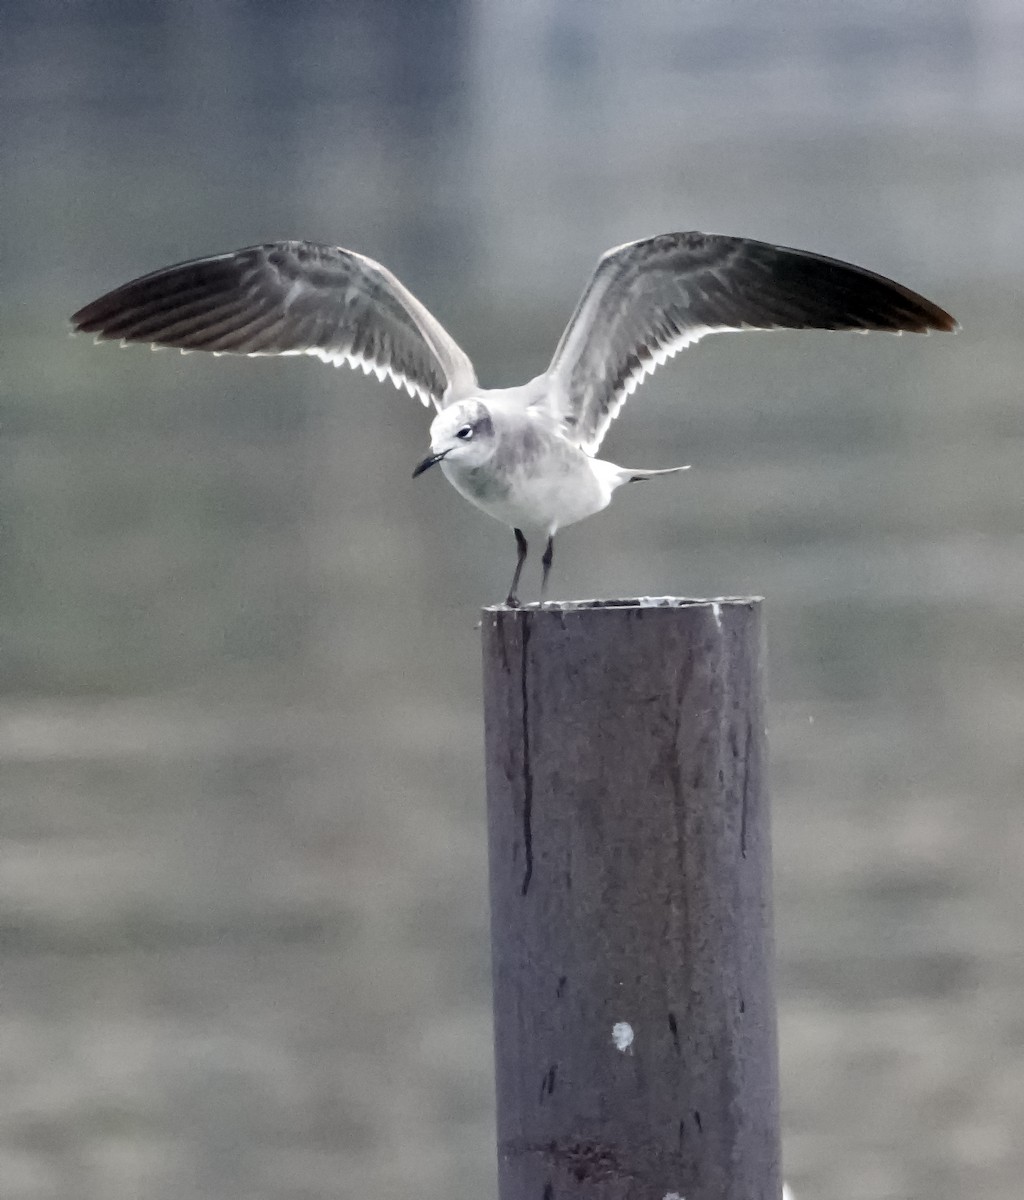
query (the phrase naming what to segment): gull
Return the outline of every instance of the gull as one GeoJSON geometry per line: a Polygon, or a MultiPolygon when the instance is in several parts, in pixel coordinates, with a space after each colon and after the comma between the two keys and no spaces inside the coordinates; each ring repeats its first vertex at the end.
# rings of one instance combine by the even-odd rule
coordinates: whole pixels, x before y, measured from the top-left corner
{"type": "Polygon", "coordinates": [[[430,427],[430,452],[413,470],[414,479],[436,464],[462,497],[513,529],[518,554],[506,605],[514,607],[529,540],[543,538],[541,601],[546,593],[556,532],[606,508],[618,486],[688,469],[627,469],[595,456],[611,423],[642,380],[679,351],[713,332],[798,329],[901,332],[955,331],[959,325],[945,310],[891,279],[834,258],[750,239],[690,231],[662,234],[612,248],[601,257],[545,372],[521,387],[482,389],[470,359],[431,313],[386,268],[366,256],[340,247],[295,240],[267,243],[172,265],[122,285],[77,311],[72,327],[102,340],[251,356],[304,354],[371,372],[438,410],[430,427]]]}

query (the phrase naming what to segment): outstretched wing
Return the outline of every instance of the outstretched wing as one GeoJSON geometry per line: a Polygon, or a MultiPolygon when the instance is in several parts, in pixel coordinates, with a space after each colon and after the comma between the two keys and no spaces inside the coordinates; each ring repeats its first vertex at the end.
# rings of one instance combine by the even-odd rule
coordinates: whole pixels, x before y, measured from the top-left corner
{"type": "Polygon", "coordinates": [[[437,407],[472,392],[477,382],[471,361],[428,310],[381,264],[344,248],[299,241],[287,241],[260,245],[167,267],[118,287],[80,310],[71,317],[75,330],[96,333],[98,339],[246,355],[312,355],[336,365],[344,363],[391,380],[414,396],[437,407]]]}
{"type": "Polygon", "coordinates": [[[547,368],[555,405],[559,405],[568,437],[593,454],[625,401],[647,375],[680,350],[710,333],[751,329],[811,329],[903,332],[954,331],[958,326],[950,314],[898,283],[853,265],[805,251],[734,237],[687,232],[664,234],[611,249],[601,259],[547,368]]]}

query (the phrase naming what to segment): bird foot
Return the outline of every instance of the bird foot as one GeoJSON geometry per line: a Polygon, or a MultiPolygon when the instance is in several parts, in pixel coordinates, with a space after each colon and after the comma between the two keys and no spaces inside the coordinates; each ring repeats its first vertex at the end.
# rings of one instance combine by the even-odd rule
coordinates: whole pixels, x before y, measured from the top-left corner
{"type": "Polygon", "coordinates": [[[518,609],[522,607],[520,602],[515,595],[510,594],[506,599],[505,603],[506,607],[513,609],[518,609]]]}

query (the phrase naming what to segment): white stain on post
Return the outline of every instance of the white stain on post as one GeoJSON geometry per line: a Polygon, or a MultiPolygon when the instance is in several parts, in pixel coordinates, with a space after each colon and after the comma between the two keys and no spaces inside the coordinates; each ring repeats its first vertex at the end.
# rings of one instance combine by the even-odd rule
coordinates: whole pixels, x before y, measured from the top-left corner
{"type": "Polygon", "coordinates": [[[665,1193],[667,1194],[663,1197],[663,1200],[685,1200],[685,1197],[681,1196],[681,1194],[676,1192],[665,1193]]]}
{"type": "Polygon", "coordinates": [[[719,633],[721,633],[723,628],[722,621],[722,607],[720,602],[714,601],[711,605],[711,609],[714,620],[719,633]]]}
{"type": "Polygon", "coordinates": [[[620,1052],[624,1052],[628,1050],[634,1041],[634,1031],[632,1026],[627,1022],[617,1022],[612,1029],[612,1039],[615,1046],[620,1052]]]}

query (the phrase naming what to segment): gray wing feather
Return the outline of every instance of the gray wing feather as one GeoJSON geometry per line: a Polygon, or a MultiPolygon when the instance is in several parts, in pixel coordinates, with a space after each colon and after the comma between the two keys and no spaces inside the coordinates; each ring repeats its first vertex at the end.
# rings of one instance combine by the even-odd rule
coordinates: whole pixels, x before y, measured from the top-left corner
{"type": "Polygon", "coordinates": [[[391,380],[425,403],[438,407],[475,390],[476,376],[470,360],[432,315],[387,269],[370,259],[342,248],[298,241],[260,245],[167,267],[121,286],[81,309],[71,319],[76,330],[95,333],[98,338],[239,355],[312,355],[337,366],[343,363],[391,380]]]}
{"type": "Polygon", "coordinates": [[[603,256],[561,339],[547,373],[568,436],[589,453],[595,453],[616,414],[645,377],[680,350],[711,333],[752,329],[806,329],[908,332],[957,329],[955,320],[936,305],[892,280],[847,263],[805,251],[734,237],[689,232],[665,234],[613,248],[603,256]]]}

